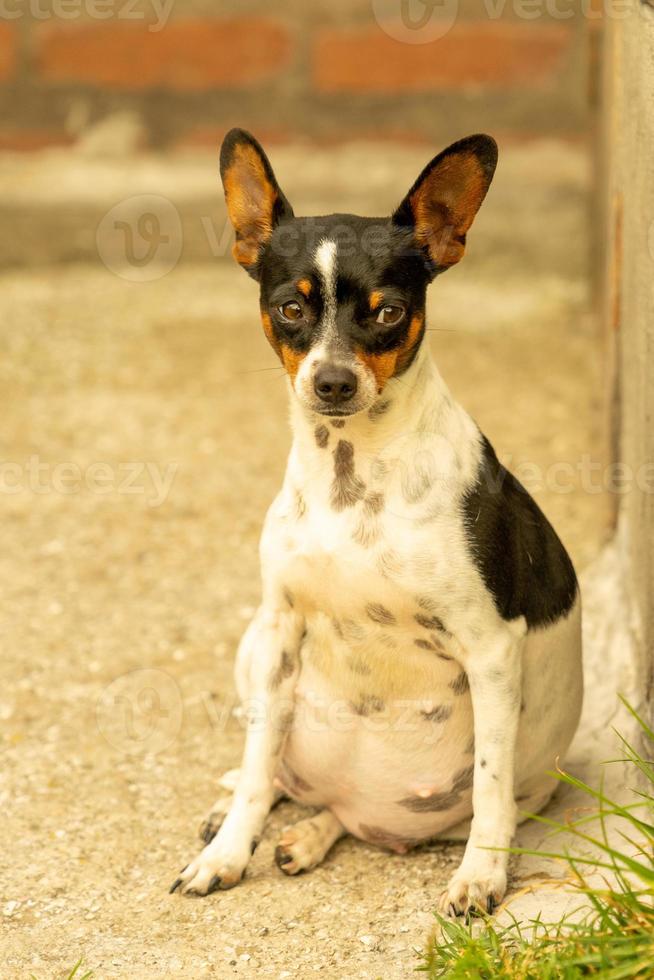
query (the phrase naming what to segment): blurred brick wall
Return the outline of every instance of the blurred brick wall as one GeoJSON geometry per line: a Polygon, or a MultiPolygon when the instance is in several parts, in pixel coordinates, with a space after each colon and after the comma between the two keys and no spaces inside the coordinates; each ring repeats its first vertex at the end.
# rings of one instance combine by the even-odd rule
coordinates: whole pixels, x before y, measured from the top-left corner
{"type": "Polygon", "coordinates": [[[556,0],[514,0],[510,2],[436,0],[423,28],[415,25],[429,9],[421,0],[411,0],[404,10],[416,21],[403,28],[401,18],[403,0],[288,0],[275,4],[258,0],[36,0],[2,0],[0,7],[0,147],[26,148],[72,141],[81,128],[117,111],[131,110],[142,120],[146,143],[155,148],[216,144],[229,125],[247,125],[268,141],[299,136],[326,142],[364,136],[384,139],[439,140],[484,127],[496,132],[530,136],[550,132],[567,136],[583,135],[588,125],[593,28],[597,26],[596,0],[556,0]]]}

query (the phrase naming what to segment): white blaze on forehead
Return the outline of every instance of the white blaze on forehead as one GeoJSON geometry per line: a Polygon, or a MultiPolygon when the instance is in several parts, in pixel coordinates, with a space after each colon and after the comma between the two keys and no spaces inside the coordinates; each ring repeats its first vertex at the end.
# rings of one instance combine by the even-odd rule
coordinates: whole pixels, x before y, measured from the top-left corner
{"type": "Polygon", "coordinates": [[[335,240],[322,239],[315,252],[315,263],[321,279],[324,304],[323,319],[323,325],[327,327],[334,325],[336,310],[337,258],[337,248],[335,240]]]}

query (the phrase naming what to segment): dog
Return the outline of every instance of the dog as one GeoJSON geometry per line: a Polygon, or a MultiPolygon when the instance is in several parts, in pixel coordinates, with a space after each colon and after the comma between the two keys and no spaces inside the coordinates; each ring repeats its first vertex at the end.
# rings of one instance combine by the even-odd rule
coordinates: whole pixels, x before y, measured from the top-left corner
{"type": "Polygon", "coordinates": [[[582,699],[580,594],[572,562],[547,519],[520,483],[502,466],[488,440],[447,389],[424,343],[426,286],[463,257],[469,228],[489,189],[497,165],[497,145],[489,135],[474,135],[452,145],[429,162],[390,219],[338,215],[296,218],[258,141],[237,128],[226,135],[221,152],[221,172],[229,218],[235,230],[234,257],[259,284],[262,328],[288,375],[293,441],[282,489],[268,512],[261,539],[262,601],[238,648],[235,684],[248,709],[245,749],[232,796],[217,803],[202,830],[206,847],[180,874],[170,890],[201,896],[240,882],[272,806],[284,794],[318,812],[285,830],[274,855],[281,870],[289,876],[315,867],[343,834],[402,853],[428,839],[467,839],[464,857],[438,904],[450,916],[493,911],[505,895],[509,846],[519,819],[544,807],[557,783],[548,773],[567,750],[578,723],[582,699]]]}

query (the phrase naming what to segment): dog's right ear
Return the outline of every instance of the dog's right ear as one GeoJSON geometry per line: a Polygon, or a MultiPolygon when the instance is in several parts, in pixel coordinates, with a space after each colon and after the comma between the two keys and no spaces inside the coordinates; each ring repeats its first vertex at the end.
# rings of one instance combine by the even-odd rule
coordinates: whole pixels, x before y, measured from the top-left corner
{"type": "Polygon", "coordinates": [[[220,157],[220,168],[229,218],[235,230],[236,238],[232,251],[235,258],[253,278],[258,279],[260,256],[280,220],[293,217],[293,210],[278,185],[271,166],[261,146],[252,135],[241,129],[232,129],[226,136],[222,145],[220,157]]]}

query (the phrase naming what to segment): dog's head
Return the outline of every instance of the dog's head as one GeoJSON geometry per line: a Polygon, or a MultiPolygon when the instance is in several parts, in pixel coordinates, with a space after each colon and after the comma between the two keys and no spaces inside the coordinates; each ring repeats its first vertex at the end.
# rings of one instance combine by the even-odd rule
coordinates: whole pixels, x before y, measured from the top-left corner
{"type": "Polygon", "coordinates": [[[449,147],[427,165],[393,215],[383,219],[337,214],[323,217],[297,218],[280,188],[268,160],[259,143],[246,131],[234,128],[224,139],[220,163],[228,213],[236,234],[233,256],[260,285],[261,314],[265,333],[284,366],[299,400],[309,410],[332,416],[351,415],[369,408],[391,378],[401,375],[411,365],[424,336],[426,286],[435,276],[458,262],[464,254],[467,233],[492,181],[497,161],[497,145],[490,136],[474,135],[449,147]]]}

